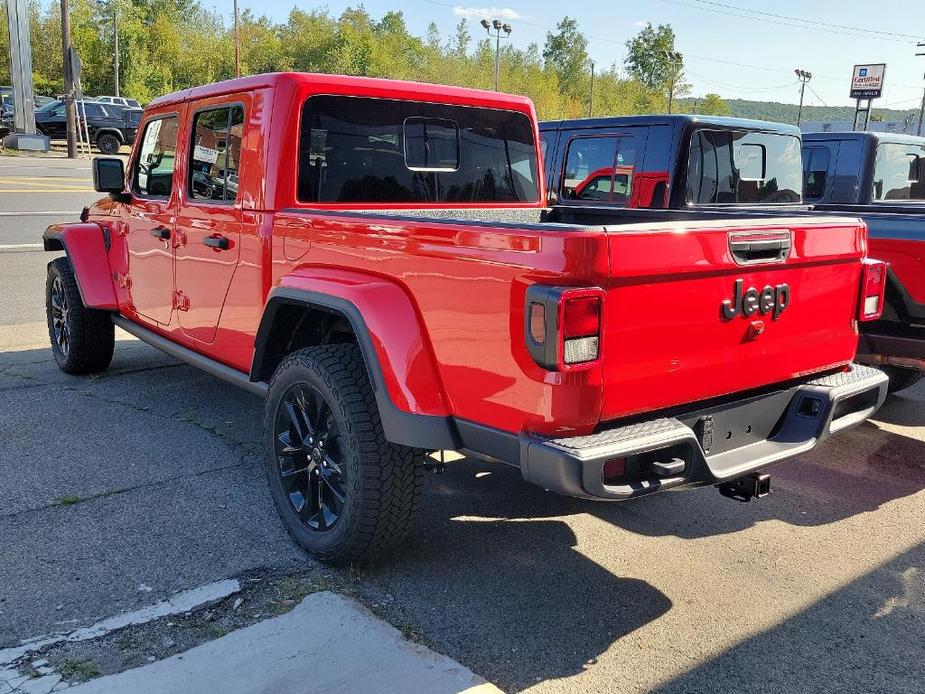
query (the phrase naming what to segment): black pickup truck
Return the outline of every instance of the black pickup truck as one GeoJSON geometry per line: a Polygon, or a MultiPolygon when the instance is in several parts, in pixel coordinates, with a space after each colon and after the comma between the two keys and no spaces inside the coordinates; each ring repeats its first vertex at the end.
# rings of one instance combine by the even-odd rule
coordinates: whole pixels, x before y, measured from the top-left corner
{"type": "Polygon", "coordinates": [[[815,209],[828,214],[841,214],[862,219],[868,227],[870,255],[889,263],[886,298],[882,319],[865,325],[859,347],[859,361],[879,366],[889,374],[891,392],[905,388],[920,380],[925,370],[925,138],[889,133],[855,132],[829,133],[808,133],[803,136],[804,197],[815,209]]]}
{"type": "MultiPolygon", "coordinates": [[[[78,117],[82,120],[85,113],[87,128],[90,139],[103,154],[116,154],[123,145],[132,145],[143,110],[85,100],[78,103],[78,117]]],[[[64,101],[55,101],[37,110],[35,114],[36,126],[41,133],[53,139],[64,139],[66,135],[66,114],[64,101]]]]}

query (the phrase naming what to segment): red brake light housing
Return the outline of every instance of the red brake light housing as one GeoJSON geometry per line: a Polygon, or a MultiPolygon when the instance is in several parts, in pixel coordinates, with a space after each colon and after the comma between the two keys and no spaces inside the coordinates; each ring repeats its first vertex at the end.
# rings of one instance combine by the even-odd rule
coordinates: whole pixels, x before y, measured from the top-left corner
{"type": "Polygon", "coordinates": [[[882,261],[866,258],[862,262],[861,289],[859,316],[859,321],[871,321],[878,320],[882,315],[885,296],[887,273],[887,264],[882,261]]]}
{"type": "Polygon", "coordinates": [[[525,317],[525,339],[529,352],[537,364],[550,371],[573,371],[591,368],[600,362],[602,351],[602,330],[604,291],[598,288],[577,288],[533,285],[527,289],[525,317]]]}

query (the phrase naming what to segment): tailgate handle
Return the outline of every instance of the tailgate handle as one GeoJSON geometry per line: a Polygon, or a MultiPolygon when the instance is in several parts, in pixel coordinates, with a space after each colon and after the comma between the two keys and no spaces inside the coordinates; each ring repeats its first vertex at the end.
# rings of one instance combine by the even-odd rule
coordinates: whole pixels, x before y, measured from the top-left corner
{"type": "Polygon", "coordinates": [[[729,241],[730,251],[736,263],[742,265],[765,263],[783,262],[789,257],[791,246],[791,239],[788,231],[778,234],[753,234],[737,236],[731,235],[729,241]]]}

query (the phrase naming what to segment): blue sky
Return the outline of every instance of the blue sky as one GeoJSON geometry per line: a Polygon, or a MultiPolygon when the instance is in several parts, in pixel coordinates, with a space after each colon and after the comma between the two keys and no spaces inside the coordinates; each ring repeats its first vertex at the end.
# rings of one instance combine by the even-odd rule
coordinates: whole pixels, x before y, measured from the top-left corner
{"type": "MultiPolygon", "coordinates": [[[[634,35],[645,22],[672,24],[678,36],[677,47],[683,54],[694,97],[713,91],[727,98],[743,98],[797,103],[799,86],[793,70],[799,67],[814,73],[805,101],[812,105],[852,105],[848,92],[852,66],[856,63],[887,62],[885,93],[875,107],[918,108],[925,82],[925,57],[914,58],[916,38],[925,42],[925,0],[882,0],[878,1],[832,0],[822,4],[783,0],[771,4],[764,0],[636,0],[632,2],[563,3],[544,0],[492,4],[475,2],[455,3],[449,0],[367,0],[363,4],[375,18],[392,9],[401,9],[412,32],[423,34],[429,22],[436,22],[444,38],[451,35],[460,16],[468,16],[473,37],[483,30],[477,24],[482,15],[502,17],[513,25],[512,41],[520,48],[534,42],[542,46],[548,29],[553,27],[566,12],[575,18],[590,41],[590,55],[598,65],[622,64],[625,41],[634,35]],[[783,17],[807,20],[798,23],[783,17]]],[[[295,4],[290,0],[240,0],[241,6],[282,21],[295,4]]],[[[333,14],[360,3],[330,1],[326,5],[333,14]]],[[[303,10],[316,5],[298,4],[303,10]]]]}

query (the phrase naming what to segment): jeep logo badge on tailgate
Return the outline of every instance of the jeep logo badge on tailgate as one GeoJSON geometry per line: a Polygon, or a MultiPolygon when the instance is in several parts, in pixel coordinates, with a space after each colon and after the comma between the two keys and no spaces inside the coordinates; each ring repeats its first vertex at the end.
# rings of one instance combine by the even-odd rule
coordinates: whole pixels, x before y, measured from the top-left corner
{"type": "Polygon", "coordinates": [[[790,304],[790,289],[788,284],[782,283],[774,287],[767,285],[760,291],[753,287],[743,291],[744,280],[738,278],[734,285],[734,295],[732,299],[727,299],[722,302],[721,311],[724,319],[729,320],[740,314],[746,318],[758,312],[765,314],[771,313],[775,321],[790,304]]]}

